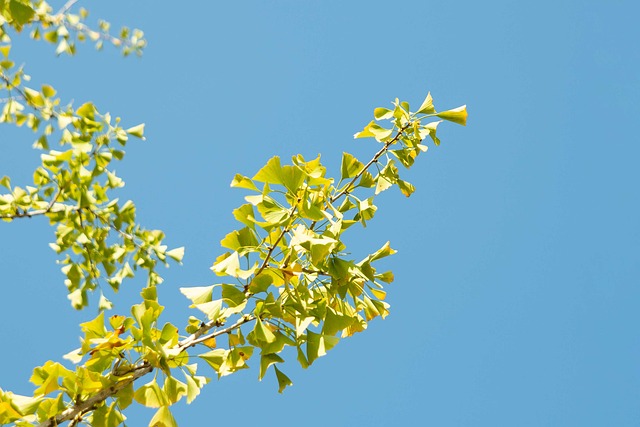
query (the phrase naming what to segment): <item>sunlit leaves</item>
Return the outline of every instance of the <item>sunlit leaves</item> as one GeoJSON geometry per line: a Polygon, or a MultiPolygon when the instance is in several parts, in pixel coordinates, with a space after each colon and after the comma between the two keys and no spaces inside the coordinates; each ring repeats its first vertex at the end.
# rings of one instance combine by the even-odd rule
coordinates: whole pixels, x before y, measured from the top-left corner
{"type": "Polygon", "coordinates": [[[211,301],[214,287],[212,284],[211,286],[201,287],[186,287],[180,288],[180,292],[184,295],[195,304],[199,304],[211,301]]]}
{"type": "Polygon", "coordinates": [[[282,185],[287,188],[290,192],[295,193],[303,182],[304,178],[303,172],[298,167],[286,165],[281,167],[279,156],[273,156],[267,163],[252,179],[255,181],[262,182],[269,184],[277,184],[282,185]]]}
{"type": "Polygon", "coordinates": [[[278,392],[281,393],[284,391],[287,386],[292,386],[293,382],[283,373],[276,367],[278,366],[274,366],[274,368],[276,375],[278,383],[278,392]]]}
{"type": "Polygon", "coordinates": [[[341,179],[345,179],[354,177],[363,170],[364,166],[361,162],[357,160],[354,156],[350,154],[345,152],[342,157],[341,168],[341,179]]]}
{"type": "Polygon", "coordinates": [[[466,105],[453,109],[438,113],[436,115],[441,118],[461,125],[466,126],[466,122],[468,114],[467,115],[466,105]]]}
{"type": "Polygon", "coordinates": [[[10,12],[16,26],[19,29],[24,25],[28,23],[34,16],[35,12],[30,3],[30,2],[23,0],[8,0],[10,12]]]}
{"type": "Polygon", "coordinates": [[[178,427],[177,423],[170,410],[167,406],[161,406],[158,410],[154,415],[149,424],[150,427],[178,427]]]}
{"type": "Polygon", "coordinates": [[[375,121],[371,121],[362,131],[355,134],[353,138],[359,138],[374,137],[377,141],[381,142],[385,142],[389,140],[393,133],[393,129],[387,129],[379,125],[375,121]]]}
{"type": "Polygon", "coordinates": [[[430,114],[435,113],[435,110],[432,97],[430,93],[428,93],[425,99],[419,108],[417,112],[417,114],[430,114]]]}
{"type": "Polygon", "coordinates": [[[126,128],[126,133],[133,136],[137,137],[141,139],[144,139],[144,130],[145,126],[144,124],[140,124],[127,129],[126,128]]]}
{"type": "MultiPolygon", "coordinates": [[[[121,202],[111,194],[125,183],[113,170],[113,162],[122,159],[129,136],[144,138],[144,125],[122,128],[119,119],[101,113],[92,102],[76,108],[61,108],[54,89],[46,85],[39,90],[22,86],[23,75],[19,72],[3,81],[5,91],[19,90],[22,98],[5,104],[0,121],[29,127],[40,134],[34,147],[41,150],[41,163],[33,173],[33,185],[17,185],[8,177],[0,178],[0,217],[6,221],[43,214],[57,229],[52,247],[61,257],[60,263],[73,307],[87,307],[91,293],[98,289],[100,310],[112,309],[113,303],[103,294],[105,283],[117,292],[124,280],[145,269],[148,283],[141,291],[141,302],[132,306],[130,316],[105,316],[104,312],[81,324],[81,346],[64,357],[76,365],[73,371],[51,361],[35,369],[31,379],[35,386],[34,398],[23,398],[0,391],[0,421],[14,422],[31,415],[41,421],[58,422],[61,411],[100,392],[113,400],[101,400],[80,415],[98,426],[116,426],[124,420],[121,410],[133,402],[156,409],[150,426],[176,426],[169,407],[185,398],[190,404],[209,380],[197,373],[196,356],[220,378],[247,368],[255,351],[259,359],[258,378],[262,379],[270,369],[274,372],[280,393],[293,382],[279,369],[292,354],[305,369],[336,346],[339,340],[366,330],[371,320],[389,315],[385,285],[394,282],[393,272],[377,272],[378,261],[397,252],[388,243],[356,263],[345,235],[356,222],[365,226],[377,215],[377,195],[395,186],[407,197],[416,189],[402,177],[398,164],[410,169],[427,149],[426,138],[438,145],[436,117],[464,125],[468,116],[464,107],[437,113],[430,93],[415,113],[408,103],[396,99],[390,108],[375,108],[374,118],[355,138],[371,137],[379,141],[378,150],[365,164],[345,151],[340,162],[339,180],[330,178],[319,156],[309,161],[297,154],[288,165],[274,156],[251,178],[237,173],[230,186],[250,191],[245,203],[232,212],[239,225],[219,242],[226,251],[216,258],[210,270],[224,283],[180,288],[194,312],[181,327],[159,321],[164,308],[158,301],[158,263],[184,260],[184,247],[168,249],[162,231],[143,229],[138,223],[134,202],[121,202]],[[153,378],[143,385],[133,381],[153,371],[153,378]],[[60,147],[50,148],[57,136],[60,147]]],[[[43,34],[66,49],[72,48],[64,31],[57,29],[54,36],[43,34]]],[[[81,23],[83,16],[66,18],[68,23],[81,23]]],[[[125,39],[132,34],[127,30],[119,35],[125,39]]]]}

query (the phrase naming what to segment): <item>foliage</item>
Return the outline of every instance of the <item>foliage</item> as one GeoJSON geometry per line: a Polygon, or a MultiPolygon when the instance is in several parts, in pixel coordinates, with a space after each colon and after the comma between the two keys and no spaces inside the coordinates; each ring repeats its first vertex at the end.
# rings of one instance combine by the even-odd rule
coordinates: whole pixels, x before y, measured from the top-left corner
{"type": "Polygon", "coordinates": [[[71,369],[52,360],[34,369],[31,381],[35,387],[33,396],[20,396],[0,389],[0,424],[55,426],[69,420],[72,426],[83,421],[95,426],[119,426],[125,418],[123,411],[134,402],[157,409],[150,426],[176,426],[169,407],[183,398],[190,404],[210,380],[201,374],[201,365],[208,365],[219,378],[257,364],[259,380],[271,369],[275,375],[281,392],[293,383],[280,369],[287,354],[293,353],[304,369],[336,345],[340,339],[365,330],[370,320],[389,314],[384,286],[394,280],[391,271],[379,272],[375,262],[396,252],[387,243],[360,261],[349,258],[343,235],[355,224],[366,226],[376,213],[375,196],[395,185],[406,197],[414,193],[414,186],[400,177],[399,165],[410,169],[419,154],[428,150],[423,140],[428,137],[438,146],[436,117],[464,125],[468,116],[464,107],[437,113],[430,94],[413,113],[408,103],[395,100],[390,108],[375,108],[374,117],[354,138],[374,138],[381,147],[366,164],[343,152],[339,178],[329,178],[319,158],[308,160],[297,154],[288,165],[278,157],[271,158],[252,178],[236,174],[230,185],[247,191],[246,202],[232,212],[240,227],[220,240],[224,251],[210,268],[221,279],[218,285],[180,289],[195,310],[181,335],[179,327],[161,320],[162,310],[155,287],[163,281],[156,268],[170,260],[182,262],[184,248],[167,249],[162,231],[146,229],[136,222],[136,208],[132,201],[121,202],[111,194],[124,184],[110,166],[124,157],[123,149],[130,137],[143,138],[144,125],[125,127],[108,113],[102,113],[90,102],[77,107],[63,104],[52,86],[28,87],[29,76],[10,60],[11,41],[8,32],[31,28],[31,37],[56,44],[56,53],[74,54],[76,41],[111,42],[125,53],[140,53],[145,44],[141,31],[122,30],[118,38],[108,34],[109,25],[101,22],[96,32],[84,24],[88,12],[70,13],[74,0],[53,15],[48,3],[23,0],[0,0],[1,90],[6,91],[0,122],[31,128],[37,135],[34,147],[41,151],[41,164],[33,173],[33,184],[17,186],[5,175],[0,181],[6,192],[0,194],[0,218],[7,222],[35,216],[45,216],[56,230],[52,249],[59,254],[71,306],[79,310],[90,304],[90,295],[97,290],[100,315],[80,325],[83,336],[80,347],[63,356],[75,366],[71,369]],[[143,270],[148,278],[139,303],[131,307],[130,314],[105,315],[113,306],[100,289],[103,282],[118,292],[124,280],[143,270]],[[153,377],[144,384],[134,386],[134,381],[154,371],[153,377]]]}

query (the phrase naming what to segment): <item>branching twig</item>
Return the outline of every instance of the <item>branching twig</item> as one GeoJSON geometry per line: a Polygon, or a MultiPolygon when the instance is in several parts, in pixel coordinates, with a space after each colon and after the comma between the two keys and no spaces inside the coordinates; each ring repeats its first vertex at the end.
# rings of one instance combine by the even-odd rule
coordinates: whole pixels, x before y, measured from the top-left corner
{"type": "Polygon", "coordinates": [[[101,390],[86,400],[79,403],[67,409],[57,416],[42,423],[37,427],[54,427],[64,422],[69,421],[94,409],[98,405],[121,390],[125,389],[129,385],[139,378],[153,371],[153,367],[146,361],[140,364],[130,377],[118,382],[111,386],[101,390]]]}
{"type": "MultiPolygon", "coordinates": [[[[254,275],[254,277],[258,276],[267,266],[270,259],[271,259],[273,252],[286,233],[289,231],[287,226],[282,229],[280,234],[274,243],[270,247],[266,256],[265,257],[263,262],[257,271],[254,275]]],[[[296,209],[295,205],[290,212],[289,219],[290,219],[294,216],[296,209]]]]}
{"type": "Polygon", "coordinates": [[[251,315],[245,315],[234,324],[226,328],[218,330],[210,334],[204,335],[204,334],[217,325],[217,321],[211,321],[206,323],[197,330],[196,332],[185,339],[179,342],[176,348],[182,352],[188,348],[212,338],[214,338],[223,334],[228,333],[238,328],[242,325],[256,319],[256,317],[251,315]]]}
{"type": "Polygon", "coordinates": [[[390,146],[397,142],[402,135],[405,130],[409,127],[411,123],[407,123],[406,125],[399,129],[397,134],[390,140],[385,143],[385,144],[364,167],[361,171],[357,173],[344,189],[339,193],[330,198],[330,203],[334,203],[338,199],[349,192],[354,184],[362,175],[370,167],[377,162],[380,157],[387,151],[390,146]]]}
{"type": "Polygon", "coordinates": [[[37,210],[30,211],[16,212],[15,214],[7,215],[0,215],[0,219],[6,219],[11,218],[9,219],[24,218],[30,218],[34,216],[43,215],[49,213],[53,208],[56,203],[62,192],[61,186],[58,189],[55,195],[46,208],[37,210]]]}
{"type": "MultiPolygon", "coordinates": [[[[52,427],[57,426],[61,423],[75,419],[91,411],[107,399],[115,395],[118,391],[122,390],[138,379],[149,373],[153,372],[154,368],[146,360],[131,368],[131,376],[111,386],[101,390],[86,400],[76,404],[62,412],[61,414],[38,425],[38,427],[52,427]]],[[[245,315],[231,326],[221,329],[207,335],[202,335],[217,325],[217,322],[211,321],[204,325],[195,333],[178,343],[175,349],[181,353],[185,351],[190,347],[207,340],[230,332],[251,321],[255,320],[255,316],[245,315]]]]}
{"type": "MultiPolygon", "coordinates": [[[[101,390],[86,400],[76,404],[64,411],[59,415],[40,424],[39,427],[53,427],[67,421],[74,420],[93,410],[107,399],[128,386],[141,377],[155,370],[146,360],[132,367],[131,376],[107,388],[101,390]]],[[[243,325],[256,319],[256,316],[247,314],[230,326],[208,333],[211,329],[222,326],[217,319],[205,323],[194,333],[179,342],[173,349],[181,353],[196,345],[239,328],[243,325]]],[[[329,203],[333,203],[338,199],[351,191],[352,187],[365,171],[378,161],[391,145],[397,142],[409,125],[408,124],[398,130],[397,135],[386,143],[351,181],[347,185],[344,189],[330,199],[329,203]]],[[[274,250],[288,231],[288,227],[284,226],[279,236],[269,249],[262,264],[254,276],[259,275],[267,266],[273,255],[274,250]]],[[[133,241],[133,236],[116,228],[97,213],[92,211],[95,216],[108,224],[112,228],[127,238],[133,241]]],[[[324,272],[304,269],[304,273],[328,275],[324,272]]],[[[296,206],[291,209],[290,218],[295,214],[296,206]]]]}

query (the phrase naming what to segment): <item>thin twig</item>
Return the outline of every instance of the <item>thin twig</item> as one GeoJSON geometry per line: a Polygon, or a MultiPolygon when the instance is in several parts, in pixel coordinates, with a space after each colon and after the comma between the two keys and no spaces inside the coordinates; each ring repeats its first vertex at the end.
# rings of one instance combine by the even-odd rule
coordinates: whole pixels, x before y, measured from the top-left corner
{"type": "Polygon", "coordinates": [[[70,0],[62,6],[62,8],[54,15],[56,16],[60,16],[67,12],[74,4],[78,2],[78,0],[70,0]]]}
{"type": "MultiPolygon", "coordinates": [[[[267,267],[268,263],[272,256],[273,252],[286,233],[289,231],[288,226],[283,228],[280,234],[274,243],[270,247],[267,254],[264,259],[262,264],[254,275],[256,277],[267,267]]],[[[296,209],[295,205],[290,212],[289,216],[289,220],[294,216],[296,209]]]]}
{"type": "Polygon", "coordinates": [[[153,371],[153,367],[146,361],[140,364],[131,377],[127,378],[99,391],[99,392],[87,399],[62,412],[61,414],[38,425],[38,427],[50,427],[57,426],[62,423],[73,419],[90,411],[98,405],[121,390],[125,389],[129,385],[139,378],[153,371]]]}
{"type": "Polygon", "coordinates": [[[362,175],[367,169],[377,162],[380,157],[387,151],[390,146],[397,142],[404,132],[411,124],[411,121],[397,131],[398,132],[395,137],[385,143],[385,144],[374,156],[363,168],[349,183],[341,192],[334,196],[329,199],[330,203],[332,204],[338,199],[349,192],[354,184],[362,175]]]}
{"type": "Polygon", "coordinates": [[[188,348],[212,338],[228,333],[238,328],[242,325],[256,319],[256,317],[251,315],[245,315],[232,325],[226,328],[218,330],[210,334],[202,335],[217,325],[217,321],[211,321],[200,327],[196,332],[185,339],[179,342],[176,348],[183,352],[188,348]]]}
{"type": "MultiPolygon", "coordinates": [[[[131,377],[125,379],[100,391],[86,400],[76,404],[64,411],[59,415],[44,422],[38,425],[38,427],[53,427],[70,420],[74,419],[87,413],[94,409],[104,401],[129,385],[139,378],[155,370],[146,360],[131,368],[131,377]]],[[[256,319],[256,317],[249,315],[245,315],[231,326],[218,330],[205,336],[201,335],[217,325],[217,322],[211,321],[204,325],[195,333],[178,343],[174,348],[178,350],[182,353],[190,347],[207,340],[230,332],[238,328],[244,324],[256,319]]]]}
{"type": "Polygon", "coordinates": [[[31,211],[16,212],[15,214],[7,215],[1,215],[0,218],[4,219],[8,218],[12,219],[21,218],[30,218],[34,216],[42,215],[46,214],[50,212],[60,196],[62,191],[61,187],[59,187],[54,197],[50,202],[47,208],[31,211]]]}

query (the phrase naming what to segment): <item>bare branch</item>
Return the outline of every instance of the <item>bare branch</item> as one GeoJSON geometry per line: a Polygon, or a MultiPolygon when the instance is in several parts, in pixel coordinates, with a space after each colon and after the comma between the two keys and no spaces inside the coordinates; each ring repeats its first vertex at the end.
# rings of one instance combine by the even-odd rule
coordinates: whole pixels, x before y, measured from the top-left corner
{"type": "Polygon", "coordinates": [[[54,15],[56,16],[60,16],[66,13],[74,4],[78,2],[78,0],[70,0],[62,6],[62,8],[54,15]]]}

